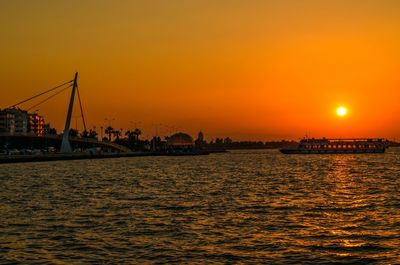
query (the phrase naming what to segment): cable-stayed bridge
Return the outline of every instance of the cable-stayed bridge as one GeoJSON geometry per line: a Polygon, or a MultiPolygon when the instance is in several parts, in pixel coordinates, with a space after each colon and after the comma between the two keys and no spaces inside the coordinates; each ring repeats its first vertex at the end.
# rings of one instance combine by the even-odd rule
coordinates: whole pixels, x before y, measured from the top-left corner
{"type": "Polygon", "coordinates": [[[28,111],[33,109],[53,98],[66,90],[71,89],[71,93],[67,111],[64,130],[62,136],[58,135],[49,135],[47,134],[42,136],[20,133],[0,133],[0,141],[7,144],[11,143],[14,146],[26,146],[26,147],[39,145],[52,146],[58,146],[61,153],[69,153],[73,152],[73,148],[87,148],[100,147],[108,151],[128,152],[130,149],[126,147],[113,143],[105,141],[99,141],[92,138],[70,137],[70,130],[71,120],[76,94],[78,99],[81,118],[83,123],[84,131],[87,131],[85,118],[78,86],[78,73],[75,73],[74,79],[63,83],[52,88],[46,90],[28,98],[18,102],[6,108],[7,109],[15,108],[23,104],[43,96],[47,96],[37,103],[26,109],[28,111]]]}

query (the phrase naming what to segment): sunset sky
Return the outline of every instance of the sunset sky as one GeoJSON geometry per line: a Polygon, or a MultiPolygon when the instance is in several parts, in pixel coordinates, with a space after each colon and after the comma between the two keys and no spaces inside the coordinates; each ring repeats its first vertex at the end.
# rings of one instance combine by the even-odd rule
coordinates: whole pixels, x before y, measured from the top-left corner
{"type": "MultiPolygon", "coordinates": [[[[207,139],[225,136],[238,140],[266,140],[299,139],[305,135],[317,137],[383,137],[400,139],[400,1],[378,0],[374,1],[362,0],[325,1],[315,0],[239,1],[233,0],[149,1],[118,0],[34,1],[5,0],[0,2],[0,108],[4,108],[32,95],[72,79],[75,71],[79,71],[79,87],[88,126],[108,126],[106,119],[115,119],[110,124],[116,128],[132,128],[135,123],[144,130],[144,136],[153,136],[156,123],[160,133],[167,134],[173,131],[166,126],[195,135],[202,129],[207,139]],[[341,118],[335,113],[338,106],[347,106],[347,115],[341,118]]],[[[58,131],[63,129],[69,94],[65,92],[37,109],[58,131]]],[[[29,108],[34,103],[28,103],[20,107],[29,108]]],[[[75,112],[72,126],[78,119],[75,112]]]]}

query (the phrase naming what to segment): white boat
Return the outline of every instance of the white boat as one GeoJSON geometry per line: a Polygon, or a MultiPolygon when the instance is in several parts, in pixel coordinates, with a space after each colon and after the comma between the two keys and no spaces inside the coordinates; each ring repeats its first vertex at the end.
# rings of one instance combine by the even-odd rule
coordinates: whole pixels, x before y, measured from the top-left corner
{"type": "Polygon", "coordinates": [[[384,153],[388,145],[388,141],[382,138],[334,138],[330,139],[326,138],[322,138],[318,139],[314,138],[305,138],[300,141],[299,145],[295,148],[286,148],[280,149],[280,152],[287,154],[352,154],[375,153],[384,153]]]}

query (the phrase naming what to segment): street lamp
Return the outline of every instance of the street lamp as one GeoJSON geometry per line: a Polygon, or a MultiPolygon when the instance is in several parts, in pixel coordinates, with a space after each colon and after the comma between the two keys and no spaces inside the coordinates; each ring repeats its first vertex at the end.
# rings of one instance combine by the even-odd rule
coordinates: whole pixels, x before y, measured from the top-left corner
{"type": "Polygon", "coordinates": [[[111,128],[111,122],[115,120],[115,118],[110,119],[106,118],[104,120],[108,121],[108,124],[111,128]]]}
{"type": "Polygon", "coordinates": [[[152,125],[155,129],[155,136],[158,136],[158,130],[159,126],[162,126],[162,124],[158,123],[153,123],[152,125]]]}
{"type": "Polygon", "coordinates": [[[134,125],[134,128],[132,129],[136,129],[139,127],[136,127],[142,123],[139,121],[138,122],[130,121],[130,123],[134,125]]]}

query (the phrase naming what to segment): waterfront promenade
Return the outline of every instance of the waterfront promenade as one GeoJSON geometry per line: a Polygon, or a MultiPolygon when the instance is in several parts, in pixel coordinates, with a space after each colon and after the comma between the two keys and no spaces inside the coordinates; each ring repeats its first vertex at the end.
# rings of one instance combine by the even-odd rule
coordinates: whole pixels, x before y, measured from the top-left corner
{"type": "Polygon", "coordinates": [[[13,163],[36,162],[52,161],[73,160],[99,159],[117,158],[126,157],[133,157],[156,156],[184,156],[207,155],[211,153],[227,152],[225,151],[210,151],[200,150],[193,152],[154,152],[128,152],[106,153],[91,154],[89,153],[68,153],[64,154],[60,153],[49,154],[29,155],[0,155],[0,164],[7,163],[13,163]]]}

